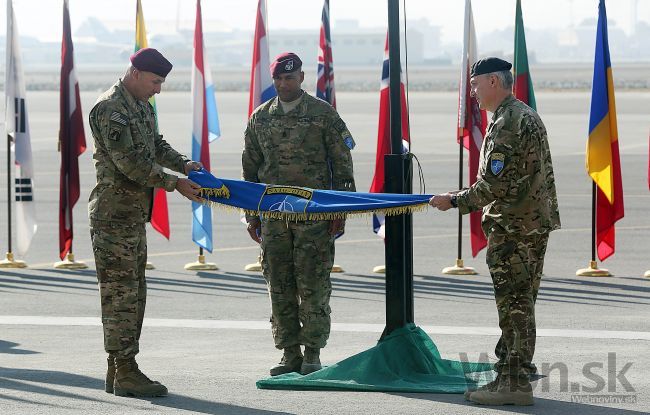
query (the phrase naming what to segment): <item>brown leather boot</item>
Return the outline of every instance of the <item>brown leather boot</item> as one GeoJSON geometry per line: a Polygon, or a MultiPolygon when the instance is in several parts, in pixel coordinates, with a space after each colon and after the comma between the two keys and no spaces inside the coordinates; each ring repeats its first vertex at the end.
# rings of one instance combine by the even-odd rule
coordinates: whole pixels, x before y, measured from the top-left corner
{"type": "Polygon", "coordinates": [[[305,354],[300,370],[301,375],[306,375],[319,370],[323,367],[322,366],[319,358],[320,350],[319,348],[312,348],[305,346],[305,354]]]}
{"type": "Polygon", "coordinates": [[[116,369],[115,362],[115,357],[113,354],[109,354],[107,361],[107,369],[105,381],[105,392],[113,394],[114,390],[114,382],[116,369]]]}
{"type": "Polygon", "coordinates": [[[270,376],[277,376],[283,374],[294,372],[298,372],[301,368],[302,363],[303,359],[302,353],[299,344],[295,346],[291,346],[284,349],[283,354],[281,361],[270,369],[270,376]]]}
{"type": "Polygon", "coordinates": [[[116,359],[116,370],[114,384],[114,395],[119,396],[150,397],[155,397],[166,396],[168,392],[167,388],[163,385],[157,382],[151,380],[139,370],[138,366],[134,358],[125,360],[116,359]]]}

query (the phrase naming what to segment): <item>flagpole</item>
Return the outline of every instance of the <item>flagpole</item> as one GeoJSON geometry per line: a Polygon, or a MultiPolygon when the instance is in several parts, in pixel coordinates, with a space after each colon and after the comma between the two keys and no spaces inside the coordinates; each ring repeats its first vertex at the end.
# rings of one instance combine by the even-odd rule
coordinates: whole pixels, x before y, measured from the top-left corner
{"type": "Polygon", "coordinates": [[[12,204],[11,195],[11,136],[7,133],[7,207],[8,227],[7,225],[8,233],[8,250],[6,253],[5,259],[0,261],[0,268],[24,268],[28,265],[23,261],[15,260],[12,250],[12,213],[11,208],[12,204]]]}
{"type": "Polygon", "coordinates": [[[591,259],[589,267],[577,270],[576,272],[576,276],[591,277],[609,277],[613,275],[606,269],[599,269],[596,259],[596,237],[597,233],[596,229],[597,221],[597,193],[598,189],[596,183],[592,181],[592,225],[591,248],[591,259]]]}
{"type": "Polygon", "coordinates": [[[212,271],[219,270],[218,266],[214,263],[208,262],[205,261],[205,257],[203,247],[199,247],[199,252],[198,257],[196,262],[189,263],[184,266],[184,269],[188,270],[201,271],[212,271]]]}

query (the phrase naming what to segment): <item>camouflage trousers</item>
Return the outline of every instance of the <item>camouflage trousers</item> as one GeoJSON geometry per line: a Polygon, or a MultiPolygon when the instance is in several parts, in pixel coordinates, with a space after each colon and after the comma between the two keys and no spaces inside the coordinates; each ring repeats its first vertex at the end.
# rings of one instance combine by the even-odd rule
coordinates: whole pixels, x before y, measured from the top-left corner
{"type": "Polygon", "coordinates": [[[329,221],[315,221],[293,222],[272,219],[262,221],[262,267],[270,298],[272,332],[276,348],[280,349],[300,344],[315,348],[324,348],[329,337],[331,323],[330,316],[331,310],[329,304],[331,293],[330,273],[334,259],[334,237],[328,234],[329,221]]]}
{"type": "Polygon", "coordinates": [[[536,341],[535,304],[541,281],[544,260],[549,234],[522,236],[509,234],[503,230],[494,228],[489,231],[486,259],[492,277],[500,327],[502,333],[495,350],[498,360],[494,369],[499,373],[518,376],[528,375],[537,371],[532,361],[536,341]]]}
{"type": "Polygon", "coordinates": [[[146,289],[145,270],[147,255],[147,247],[145,225],[100,221],[91,221],[90,230],[100,294],[105,351],[121,359],[133,358],[139,351],[139,344],[146,304],[146,289]]]}

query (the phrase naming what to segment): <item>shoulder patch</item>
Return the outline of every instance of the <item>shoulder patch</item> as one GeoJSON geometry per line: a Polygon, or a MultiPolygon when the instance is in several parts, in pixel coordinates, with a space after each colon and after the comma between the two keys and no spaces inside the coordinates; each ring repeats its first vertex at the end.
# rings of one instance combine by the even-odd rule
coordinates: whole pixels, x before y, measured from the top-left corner
{"type": "Polygon", "coordinates": [[[503,170],[505,166],[505,155],[502,153],[493,153],[490,158],[490,171],[496,176],[498,176],[503,170]]]}
{"type": "Polygon", "coordinates": [[[334,123],[333,128],[340,133],[342,133],[347,130],[347,128],[345,122],[341,119],[340,118],[334,123]]]}
{"type": "Polygon", "coordinates": [[[119,112],[115,111],[111,113],[110,120],[110,121],[115,122],[124,126],[128,125],[128,117],[123,114],[119,112]]]}

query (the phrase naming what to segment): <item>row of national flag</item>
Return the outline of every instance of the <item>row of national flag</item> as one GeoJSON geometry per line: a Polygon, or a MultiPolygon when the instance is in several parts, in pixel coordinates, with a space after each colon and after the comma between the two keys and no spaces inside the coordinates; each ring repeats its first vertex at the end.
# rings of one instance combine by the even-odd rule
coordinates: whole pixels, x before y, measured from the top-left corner
{"type": "MultiPolygon", "coordinates": [[[[585,166],[596,190],[596,241],[598,256],[602,261],[615,252],[615,222],[623,217],[623,196],[612,72],[609,54],[605,0],[599,0],[599,7],[591,107],[585,166]]],[[[16,166],[15,185],[15,199],[17,250],[19,254],[25,254],[37,229],[34,202],[34,179],[29,127],[20,48],[12,0],[7,0],[7,30],[5,96],[5,126],[8,139],[13,145],[16,166]]],[[[86,148],[79,90],[74,64],[68,0],[63,0],[63,29],[61,57],[59,150],[61,154],[59,220],[59,252],[62,259],[72,251],[73,229],[72,210],[80,195],[78,158],[86,148]]],[[[197,0],[192,75],[192,159],[201,161],[210,170],[209,144],[221,135],[213,84],[203,41],[201,3],[197,0]]],[[[464,31],[458,106],[457,139],[469,153],[469,186],[476,180],[479,155],[487,123],[486,112],[479,109],[476,99],[470,96],[469,71],[471,65],[478,57],[476,37],[470,0],[465,0],[464,31]]],[[[269,48],[266,0],[258,0],[251,71],[249,115],[258,105],[276,96],[269,70],[269,48]]],[[[387,38],[381,79],[378,136],[375,171],[370,192],[384,192],[384,155],[390,152],[390,116],[388,83],[389,69],[387,38]]],[[[329,0],[324,0],[319,47],[316,95],[336,107],[329,6],[329,0]]],[[[516,0],[514,63],[514,95],[536,110],[536,103],[528,63],[521,5],[521,0],[516,0]]],[[[211,252],[213,248],[211,214],[209,207],[193,204],[192,240],[199,246],[211,252]]],[[[167,239],[170,235],[166,193],[159,189],[155,194],[151,225],[167,239]]],[[[471,248],[474,257],[487,244],[480,228],[480,213],[470,215],[471,248]]],[[[135,51],[148,46],[141,0],[137,0],[135,51]]],[[[402,134],[403,152],[411,151],[405,86],[401,82],[402,134]]],[[[383,217],[373,220],[376,232],[382,236],[383,217]]],[[[650,188],[650,156],[649,152],[648,182],[650,188]]]]}

